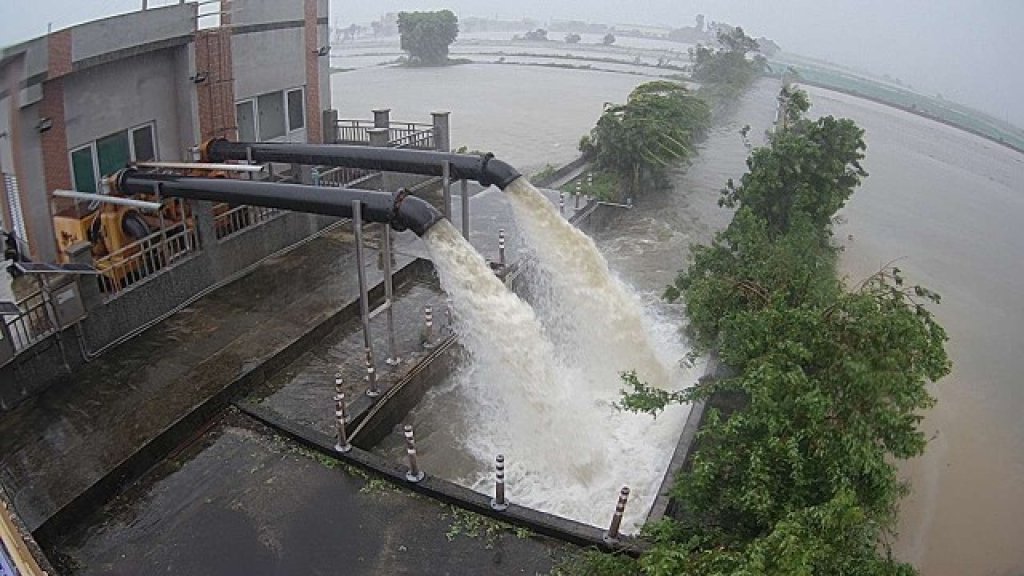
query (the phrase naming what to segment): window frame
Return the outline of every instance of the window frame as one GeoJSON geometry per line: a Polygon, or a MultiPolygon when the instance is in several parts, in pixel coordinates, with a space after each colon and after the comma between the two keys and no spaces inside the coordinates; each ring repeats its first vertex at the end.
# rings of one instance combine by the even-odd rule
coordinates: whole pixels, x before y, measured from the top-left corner
{"type": "Polygon", "coordinates": [[[281,138],[288,138],[297,132],[307,129],[307,111],[305,95],[306,86],[302,85],[263,93],[251,96],[235,101],[235,109],[236,131],[241,139],[238,118],[238,106],[251,102],[252,108],[254,142],[274,141],[281,138]],[[270,139],[265,140],[260,137],[260,113],[259,98],[279,93],[283,106],[285,129],[284,134],[270,139]],[[302,125],[297,127],[291,125],[289,106],[289,96],[294,93],[298,93],[302,111],[302,125]]]}
{"type": "Polygon", "coordinates": [[[104,194],[103,188],[100,184],[100,178],[104,175],[100,174],[97,142],[122,133],[126,133],[128,138],[129,162],[133,163],[138,161],[134,137],[136,131],[149,128],[150,132],[154,161],[160,159],[156,126],[156,121],[152,120],[123,129],[106,134],[81,145],[69,149],[67,153],[69,165],[71,172],[72,188],[78,192],[78,183],[75,177],[75,167],[73,158],[75,153],[85,149],[89,149],[92,163],[92,174],[96,194],[104,194]]]}

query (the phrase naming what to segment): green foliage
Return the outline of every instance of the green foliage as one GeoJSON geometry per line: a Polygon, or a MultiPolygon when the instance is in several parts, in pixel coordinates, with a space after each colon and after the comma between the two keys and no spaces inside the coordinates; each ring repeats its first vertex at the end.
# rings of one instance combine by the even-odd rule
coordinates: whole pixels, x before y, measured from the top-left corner
{"type": "Polygon", "coordinates": [[[717,349],[720,358],[736,375],[702,382],[690,390],[675,393],[652,389],[627,372],[621,407],[656,414],[668,403],[740,394],[745,406],[726,417],[708,408],[690,473],[679,476],[672,492],[684,509],[686,522],[666,522],[647,530],[655,545],[639,561],[644,574],[914,574],[912,567],[892,561],[884,544],[895,523],[897,507],[908,488],[898,479],[895,461],[921,455],[927,442],[919,427],[921,411],[934,404],[924,385],[949,373],[945,332],[925,306],[939,301],[938,295],[920,286],[909,286],[898,268],[884,268],[850,291],[836,276],[836,249],[831,242],[831,222],[864,174],[858,163],[863,155],[862,131],[849,120],[805,120],[806,94],[785,91],[789,124],[775,133],[767,146],[752,152],[741,185],[724,189],[722,203],[736,209],[733,221],[709,245],[694,247],[692,262],[666,294],[686,301],[692,339],[702,350],[717,349]]]}
{"type": "Polygon", "coordinates": [[[576,33],[568,33],[565,37],[565,42],[569,44],[578,44],[581,40],[581,36],[576,33]]]}
{"type": "Polygon", "coordinates": [[[734,99],[747,90],[754,80],[766,70],[767,63],[763,57],[758,55],[751,59],[747,59],[747,54],[758,49],[757,42],[744,34],[742,28],[737,27],[728,32],[719,32],[718,39],[722,49],[716,49],[699,44],[689,51],[693,66],[692,79],[702,84],[699,94],[710,102],[726,102],[734,99]]]}
{"type": "Polygon", "coordinates": [[[611,33],[607,33],[602,39],[602,44],[605,45],[610,45],[614,44],[616,40],[615,36],[611,33]]]}
{"type": "Polygon", "coordinates": [[[549,574],[549,576],[636,576],[641,574],[638,563],[629,556],[618,554],[608,554],[592,549],[588,549],[569,556],[558,563],[549,574]]]}
{"type": "Polygon", "coordinates": [[[459,31],[457,17],[449,9],[432,12],[400,12],[398,16],[398,24],[401,41],[401,49],[409,54],[410,64],[422,66],[436,66],[448,63],[449,46],[455,41],[459,31]]]}
{"type": "Polygon", "coordinates": [[[655,81],[639,85],[630,95],[625,105],[606,104],[604,112],[589,136],[580,141],[580,149],[586,155],[592,158],[600,170],[615,175],[633,196],[644,188],[658,187],[664,183],[666,168],[673,163],[688,159],[694,152],[695,142],[704,135],[710,124],[710,112],[705,103],[691,95],[683,85],[669,81],[655,81]]]}

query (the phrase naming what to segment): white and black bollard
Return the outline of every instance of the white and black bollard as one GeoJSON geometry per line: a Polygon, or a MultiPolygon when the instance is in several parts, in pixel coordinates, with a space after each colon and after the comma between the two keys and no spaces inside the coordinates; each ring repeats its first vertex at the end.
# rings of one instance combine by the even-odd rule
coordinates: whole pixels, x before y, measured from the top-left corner
{"type": "Polygon", "coordinates": [[[604,542],[608,544],[617,544],[619,541],[619,532],[624,511],[628,498],[630,490],[627,486],[623,486],[620,492],[614,513],[608,530],[603,537],[604,542]]]}
{"type": "Polygon", "coordinates": [[[559,213],[564,216],[565,208],[565,196],[564,192],[559,192],[559,213]]]}
{"type": "Polygon", "coordinates": [[[431,306],[424,306],[424,325],[422,339],[422,345],[424,349],[432,349],[437,345],[434,343],[433,324],[433,314],[431,306]]]}
{"type": "Polygon", "coordinates": [[[576,183],[574,197],[574,208],[579,211],[580,205],[580,199],[582,195],[582,180],[577,178],[576,183]]]}
{"type": "Polygon", "coordinates": [[[413,428],[411,425],[404,425],[404,431],[408,460],[408,470],[405,476],[409,482],[417,483],[423,480],[425,473],[419,469],[417,458],[413,428]]]}
{"type": "Polygon", "coordinates": [[[346,453],[352,450],[352,446],[348,440],[346,424],[346,410],[344,400],[344,394],[339,394],[335,400],[335,412],[337,431],[337,441],[335,445],[335,450],[341,453],[346,453]]]}
{"type": "Polygon", "coordinates": [[[495,495],[490,504],[491,508],[497,511],[505,511],[508,507],[508,503],[505,496],[505,479],[504,456],[500,454],[496,456],[496,462],[495,466],[496,472],[495,495]]]}
{"type": "Polygon", "coordinates": [[[505,229],[499,229],[498,234],[498,238],[499,258],[498,262],[503,268],[506,264],[505,249],[505,229]]]}
{"type": "Polygon", "coordinates": [[[371,348],[365,348],[365,364],[367,373],[366,380],[368,383],[367,396],[374,398],[380,396],[374,362],[371,348]]]}
{"type": "Polygon", "coordinates": [[[588,192],[592,193],[593,183],[593,174],[592,172],[588,172],[587,177],[587,186],[588,192]]]}
{"type": "Polygon", "coordinates": [[[344,403],[345,395],[343,391],[343,381],[341,373],[335,373],[335,394],[334,398],[336,402],[340,401],[342,402],[341,407],[342,414],[345,423],[349,423],[351,420],[350,416],[347,411],[347,407],[344,403]]]}

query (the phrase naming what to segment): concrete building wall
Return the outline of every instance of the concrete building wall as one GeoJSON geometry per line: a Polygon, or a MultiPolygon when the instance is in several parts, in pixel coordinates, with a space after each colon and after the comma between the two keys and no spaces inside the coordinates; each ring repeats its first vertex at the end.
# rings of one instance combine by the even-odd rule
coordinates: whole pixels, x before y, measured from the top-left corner
{"type": "Polygon", "coordinates": [[[243,27],[285,22],[285,21],[302,22],[304,13],[302,0],[283,1],[279,0],[233,0],[231,10],[232,24],[237,27],[243,27]]]}
{"type": "Polygon", "coordinates": [[[265,93],[306,85],[303,29],[300,22],[293,27],[273,29],[256,32],[235,31],[232,38],[232,57],[234,64],[235,96],[236,101],[254,97],[265,93]]]}
{"type": "Polygon", "coordinates": [[[156,43],[191,35],[195,28],[196,5],[192,3],[174,5],[129,13],[82,24],[73,28],[71,48],[72,61],[77,63],[124,50],[133,50],[140,46],[156,43]]]}
{"type": "Polygon", "coordinates": [[[155,135],[158,158],[162,160],[181,160],[183,149],[190,145],[181,143],[179,128],[181,123],[190,123],[186,114],[179,114],[177,90],[181,83],[177,79],[176,53],[182,49],[171,49],[139,55],[68,76],[64,81],[64,98],[67,151],[113,133],[151,122],[155,122],[155,135]]]}

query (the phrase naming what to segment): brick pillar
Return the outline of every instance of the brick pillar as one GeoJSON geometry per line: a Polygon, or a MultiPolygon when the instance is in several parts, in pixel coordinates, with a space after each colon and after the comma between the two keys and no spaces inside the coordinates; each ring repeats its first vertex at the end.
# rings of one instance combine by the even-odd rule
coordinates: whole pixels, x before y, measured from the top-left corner
{"type": "Polygon", "coordinates": [[[201,141],[205,141],[211,138],[222,137],[233,140],[237,139],[237,123],[235,115],[233,65],[231,47],[231,28],[221,27],[195,32],[195,82],[201,141]]]}
{"type": "Polygon", "coordinates": [[[322,143],[322,136],[320,90],[319,57],[318,52],[319,48],[317,18],[317,0],[304,0],[304,23],[305,49],[304,53],[306,73],[305,102],[306,106],[306,134],[308,143],[322,143]]]}

